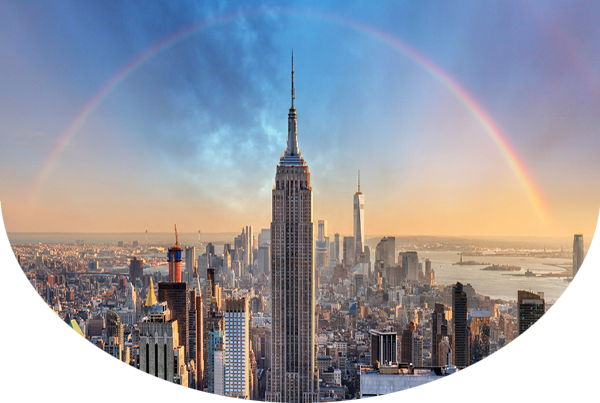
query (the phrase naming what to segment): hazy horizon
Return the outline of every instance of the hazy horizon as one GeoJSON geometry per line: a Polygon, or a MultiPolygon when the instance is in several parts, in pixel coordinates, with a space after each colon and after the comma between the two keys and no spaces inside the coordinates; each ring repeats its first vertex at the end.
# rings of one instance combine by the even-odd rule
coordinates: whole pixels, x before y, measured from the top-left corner
{"type": "MultiPolygon", "coordinates": [[[[40,242],[40,239],[51,239],[55,240],[63,239],[59,242],[41,242],[45,243],[73,243],[79,239],[91,243],[114,243],[121,241],[128,243],[137,241],[142,245],[145,241],[145,232],[99,232],[95,233],[75,232],[7,232],[8,237],[11,244],[23,244],[40,242]],[[72,238],[69,242],[65,241],[66,236],[72,238]],[[101,242],[97,240],[102,238],[107,242],[101,242]],[[38,237],[38,241],[32,240],[38,237]],[[89,241],[90,237],[94,241],[89,241]]],[[[572,237],[563,237],[541,236],[537,237],[519,236],[469,236],[435,235],[366,234],[366,243],[374,245],[383,237],[396,237],[397,247],[402,241],[415,240],[421,242],[440,240],[454,240],[467,241],[471,240],[492,242],[497,241],[503,243],[544,245],[550,248],[560,246],[571,247],[572,237]]],[[[209,242],[220,243],[233,243],[233,239],[241,232],[223,232],[221,233],[202,233],[201,241],[204,246],[209,242]]],[[[174,242],[175,238],[174,232],[148,232],[148,243],[165,243],[174,242]]],[[[178,232],[180,245],[197,245],[198,233],[178,232]]],[[[587,250],[587,242],[591,242],[584,235],[584,244],[587,250]]],[[[353,235],[341,233],[340,238],[353,235]]],[[[332,242],[334,234],[327,234],[332,242]]],[[[260,229],[255,229],[255,234],[259,235],[260,229]]]]}

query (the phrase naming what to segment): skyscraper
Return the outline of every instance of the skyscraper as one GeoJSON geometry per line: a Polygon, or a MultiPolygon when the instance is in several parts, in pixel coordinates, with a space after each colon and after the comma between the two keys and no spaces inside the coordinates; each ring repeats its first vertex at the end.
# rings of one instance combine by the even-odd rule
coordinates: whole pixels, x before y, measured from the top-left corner
{"type": "Polygon", "coordinates": [[[518,319],[517,317],[519,335],[526,331],[530,327],[545,313],[545,301],[541,296],[527,291],[519,290],[518,293],[518,319]]]}
{"type": "Polygon", "coordinates": [[[229,299],[225,301],[224,319],[225,325],[225,349],[224,358],[225,362],[224,381],[224,395],[227,396],[248,399],[250,398],[250,343],[249,326],[250,316],[248,303],[245,297],[238,299],[229,299]]]}
{"type": "Polygon", "coordinates": [[[453,306],[452,316],[453,314],[453,344],[452,348],[453,354],[453,364],[458,367],[467,367],[469,364],[469,336],[467,308],[467,295],[465,291],[463,291],[463,286],[459,281],[453,287],[452,302],[453,306]]]}
{"type": "Polygon", "coordinates": [[[359,263],[360,259],[360,255],[364,252],[364,196],[360,189],[360,170],[358,170],[358,187],[357,191],[354,195],[354,208],[353,213],[354,233],[353,233],[355,241],[355,257],[354,261],[359,263]]]}
{"type": "Polygon", "coordinates": [[[375,251],[375,260],[384,262],[385,267],[391,267],[395,265],[395,237],[383,237],[377,245],[375,251]]]}
{"type": "Polygon", "coordinates": [[[573,251],[573,260],[572,273],[573,277],[576,275],[584,259],[584,255],[583,234],[574,234],[573,251]]]}
{"type": "Polygon", "coordinates": [[[409,251],[404,253],[403,257],[402,266],[405,271],[407,275],[406,279],[412,281],[418,282],[419,278],[418,274],[419,270],[418,255],[416,251],[409,251]]]}
{"type": "Polygon", "coordinates": [[[444,311],[445,311],[444,305],[439,303],[435,303],[434,311],[432,314],[432,334],[431,341],[432,345],[431,350],[431,366],[441,366],[445,365],[445,357],[440,352],[440,350],[443,338],[448,335],[448,326],[444,311]]]}
{"type": "Polygon", "coordinates": [[[194,359],[197,357],[190,357],[189,352],[189,317],[190,309],[188,284],[180,282],[160,282],[158,285],[158,298],[159,302],[167,302],[168,306],[170,310],[172,319],[177,321],[178,337],[179,345],[184,347],[184,355],[186,364],[190,359],[194,359]]]}
{"type": "Polygon", "coordinates": [[[130,261],[129,276],[129,280],[131,284],[135,284],[136,280],[137,279],[139,278],[141,281],[143,277],[143,270],[144,260],[142,259],[138,259],[137,257],[133,257],[130,261]]]}
{"type": "Polygon", "coordinates": [[[413,347],[413,334],[416,328],[414,323],[410,322],[404,330],[403,330],[401,342],[401,363],[412,363],[413,353],[412,355],[413,347]]]}
{"type": "Polygon", "coordinates": [[[116,339],[118,345],[120,346],[119,349],[122,353],[124,342],[124,332],[122,323],[118,314],[114,312],[109,310],[106,315],[106,334],[107,340],[112,337],[116,339]]]}
{"type": "Polygon", "coordinates": [[[185,281],[189,283],[192,281],[194,273],[194,267],[196,264],[196,250],[194,246],[190,247],[185,247],[185,262],[186,274],[185,281]]]}
{"type": "Polygon", "coordinates": [[[315,321],[315,293],[312,206],[312,191],[308,166],[300,154],[297,138],[297,119],[294,104],[295,99],[293,61],[292,55],[292,103],[288,116],[288,130],[287,147],[276,170],[275,185],[272,192],[271,250],[272,262],[271,294],[272,298],[272,345],[271,380],[266,397],[266,401],[279,402],[307,402],[318,401],[318,379],[315,375],[315,347],[314,343],[315,321]]]}
{"type": "Polygon", "coordinates": [[[176,227],[175,226],[176,241],[176,245],[169,248],[168,252],[169,270],[169,282],[176,283],[181,282],[181,269],[182,253],[182,249],[179,247],[176,227]]]}
{"type": "Polygon", "coordinates": [[[315,254],[316,258],[316,268],[320,268],[324,267],[329,266],[329,238],[327,235],[327,220],[318,220],[318,234],[316,242],[315,254]]]}
{"type": "Polygon", "coordinates": [[[208,355],[205,380],[207,386],[205,390],[210,393],[224,395],[224,360],[223,349],[225,341],[225,334],[224,330],[218,328],[214,328],[209,332],[208,347],[208,355]],[[220,354],[216,351],[221,350],[221,367],[218,369],[215,365],[216,357],[220,354]],[[217,393],[220,387],[221,392],[217,393]]]}
{"type": "Polygon", "coordinates": [[[474,364],[477,362],[490,355],[490,315],[489,310],[471,310],[470,337],[470,365],[474,364]]]}
{"type": "Polygon", "coordinates": [[[392,331],[386,331],[370,330],[371,338],[371,365],[374,365],[376,361],[381,365],[390,365],[398,362],[397,357],[397,333],[392,331]]]}
{"type": "Polygon", "coordinates": [[[396,264],[395,259],[396,258],[395,251],[396,250],[395,237],[392,237],[388,236],[387,239],[388,244],[387,247],[387,257],[385,260],[385,264],[388,266],[392,266],[396,264]]]}
{"type": "Polygon", "coordinates": [[[317,241],[320,242],[324,242],[326,237],[328,237],[327,224],[327,220],[319,220],[318,223],[318,236],[317,241]]]}
{"type": "Polygon", "coordinates": [[[189,321],[188,325],[189,345],[189,361],[193,360],[195,362],[196,370],[196,388],[201,389],[204,368],[203,355],[203,315],[202,298],[200,294],[198,294],[196,289],[189,289],[189,321]]]}
{"type": "Polygon", "coordinates": [[[355,238],[353,237],[343,237],[343,264],[348,268],[352,268],[355,264],[356,249],[355,238]]]}
{"type": "Polygon", "coordinates": [[[159,304],[155,304],[150,307],[149,315],[143,319],[140,326],[139,357],[139,369],[156,377],[188,387],[188,375],[185,363],[184,348],[179,342],[178,322],[171,319],[170,311],[166,302],[159,304]]]}
{"type": "Polygon", "coordinates": [[[245,265],[250,267],[253,263],[253,227],[251,226],[246,226],[245,236],[246,238],[244,243],[246,256],[245,254],[245,265]]]}
{"type": "Polygon", "coordinates": [[[258,273],[264,273],[268,276],[270,276],[271,268],[271,258],[270,249],[271,249],[269,244],[264,244],[258,248],[258,254],[257,258],[258,264],[258,273]]]}

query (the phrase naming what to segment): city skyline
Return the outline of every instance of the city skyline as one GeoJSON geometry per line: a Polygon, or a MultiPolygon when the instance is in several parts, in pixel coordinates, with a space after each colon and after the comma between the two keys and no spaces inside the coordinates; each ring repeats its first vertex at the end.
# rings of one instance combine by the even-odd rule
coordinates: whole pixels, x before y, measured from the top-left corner
{"type": "Polygon", "coordinates": [[[363,173],[362,189],[368,197],[365,233],[494,236],[569,236],[575,233],[592,234],[597,216],[598,189],[591,187],[599,167],[593,152],[598,146],[597,79],[592,73],[599,62],[595,53],[600,38],[591,34],[597,10],[577,5],[562,13],[564,5],[504,5],[493,8],[454,3],[437,7],[386,4],[379,10],[356,4],[346,9],[326,6],[299,8],[266,6],[217,9],[207,4],[191,8],[186,16],[166,5],[137,7],[68,4],[63,8],[41,3],[35,9],[25,4],[3,5],[1,26],[23,35],[6,36],[7,63],[1,67],[3,117],[0,192],[7,232],[168,232],[175,221],[183,232],[235,232],[243,221],[259,228],[269,221],[270,166],[285,142],[285,128],[279,119],[287,72],[284,62],[293,46],[302,72],[296,79],[302,89],[304,152],[312,160],[316,219],[327,219],[333,232],[352,234],[350,194],[354,194],[356,168],[363,173]],[[180,190],[176,199],[163,190],[169,185],[180,190]],[[459,15],[466,22],[463,29],[450,22],[459,15]],[[152,27],[155,15],[164,15],[163,23],[152,27]],[[103,24],[114,15],[115,25],[103,24]]]}

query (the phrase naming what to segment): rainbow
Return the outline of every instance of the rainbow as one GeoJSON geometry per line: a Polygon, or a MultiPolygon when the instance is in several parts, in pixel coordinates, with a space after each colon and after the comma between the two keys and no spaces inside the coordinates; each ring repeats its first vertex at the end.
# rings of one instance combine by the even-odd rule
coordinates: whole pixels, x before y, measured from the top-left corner
{"type": "Polygon", "coordinates": [[[32,206],[45,180],[69,142],[85,123],[89,117],[98,107],[121,83],[152,58],[183,40],[200,33],[206,29],[231,22],[238,18],[245,18],[261,16],[282,15],[311,18],[346,27],[364,34],[398,51],[423,68],[453,94],[466,108],[480,124],[499,150],[521,185],[539,218],[544,220],[546,216],[542,198],[524,164],[510,143],[507,137],[471,94],[446,72],[427,58],[396,38],[371,26],[334,15],[294,10],[261,9],[254,11],[222,15],[181,30],[151,47],[134,58],[115,75],[107,81],[103,88],[95,95],[90,100],[75,117],[62,135],[37,176],[31,191],[29,205],[32,206]]]}

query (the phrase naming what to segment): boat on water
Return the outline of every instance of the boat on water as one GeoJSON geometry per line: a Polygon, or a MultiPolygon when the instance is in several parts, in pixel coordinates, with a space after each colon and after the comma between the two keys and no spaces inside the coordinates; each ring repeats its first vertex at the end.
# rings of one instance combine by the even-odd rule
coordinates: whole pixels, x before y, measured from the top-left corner
{"type": "Polygon", "coordinates": [[[482,269],[480,270],[491,271],[520,271],[522,267],[511,265],[501,265],[493,264],[482,269]]]}

